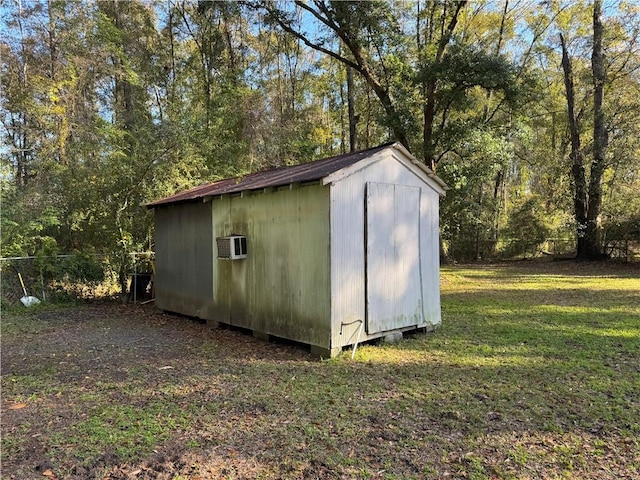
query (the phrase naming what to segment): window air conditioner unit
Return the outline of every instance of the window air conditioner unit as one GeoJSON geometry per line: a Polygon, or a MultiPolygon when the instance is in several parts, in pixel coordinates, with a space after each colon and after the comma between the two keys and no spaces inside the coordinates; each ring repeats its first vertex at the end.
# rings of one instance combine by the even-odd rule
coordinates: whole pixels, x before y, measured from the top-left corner
{"type": "Polygon", "coordinates": [[[218,257],[220,259],[227,259],[232,260],[246,258],[247,256],[247,237],[242,235],[233,235],[229,236],[216,238],[218,257]]]}

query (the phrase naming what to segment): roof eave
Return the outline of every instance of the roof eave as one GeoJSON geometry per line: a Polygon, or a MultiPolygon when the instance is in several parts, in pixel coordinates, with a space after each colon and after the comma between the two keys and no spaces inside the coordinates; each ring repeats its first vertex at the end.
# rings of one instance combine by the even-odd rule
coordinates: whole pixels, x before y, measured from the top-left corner
{"type": "Polygon", "coordinates": [[[415,165],[423,171],[426,175],[440,186],[444,192],[441,194],[444,195],[447,189],[448,190],[451,188],[438,176],[437,176],[433,170],[420,161],[413,155],[401,144],[401,143],[397,142],[391,146],[401,152],[410,159],[411,163],[415,165]]]}

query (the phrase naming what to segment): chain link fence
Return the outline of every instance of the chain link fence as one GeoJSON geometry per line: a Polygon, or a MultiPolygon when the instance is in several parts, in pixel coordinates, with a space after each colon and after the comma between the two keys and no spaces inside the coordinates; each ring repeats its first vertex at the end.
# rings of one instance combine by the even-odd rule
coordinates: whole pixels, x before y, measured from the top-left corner
{"type": "Polygon", "coordinates": [[[33,296],[44,302],[59,302],[96,299],[115,299],[120,298],[124,301],[142,302],[153,298],[154,252],[133,252],[131,256],[126,292],[122,292],[118,279],[118,272],[105,255],[68,255],[0,258],[0,300],[3,307],[18,305],[22,296],[33,296]],[[23,278],[24,290],[19,278],[23,278]]]}
{"type": "MultiPolygon", "coordinates": [[[[527,260],[546,257],[556,259],[576,257],[577,243],[574,238],[549,238],[542,243],[532,242],[525,239],[513,239],[487,240],[468,237],[466,238],[457,238],[446,243],[446,251],[449,258],[456,261],[494,261],[527,260]]],[[[604,246],[604,252],[609,259],[627,262],[640,262],[640,240],[610,240],[604,246]]]]}
{"type": "Polygon", "coordinates": [[[628,262],[640,262],[640,240],[627,240],[615,240],[607,241],[604,247],[604,252],[609,258],[622,260],[628,262]]]}
{"type": "MultiPolygon", "coordinates": [[[[131,252],[125,292],[121,291],[117,271],[105,255],[68,255],[0,258],[0,301],[2,307],[19,305],[22,296],[33,296],[44,302],[58,302],[108,298],[139,303],[154,299],[153,289],[155,270],[154,252],[131,252]],[[19,273],[24,281],[24,291],[20,282],[19,273]]],[[[572,258],[576,252],[576,239],[551,238],[539,245],[523,239],[481,240],[474,238],[458,239],[452,242],[446,242],[448,258],[457,261],[501,261],[543,258],[572,258]]],[[[609,240],[604,246],[604,252],[611,259],[628,262],[640,262],[640,240],[609,240]]]]}

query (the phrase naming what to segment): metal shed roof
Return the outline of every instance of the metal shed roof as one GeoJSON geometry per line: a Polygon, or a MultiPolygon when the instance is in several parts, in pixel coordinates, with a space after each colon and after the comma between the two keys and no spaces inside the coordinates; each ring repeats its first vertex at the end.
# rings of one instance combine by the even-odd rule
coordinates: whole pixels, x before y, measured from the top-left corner
{"type": "Polygon", "coordinates": [[[149,209],[159,206],[192,201],[211,196],[235,193],[244,191],[283,186],[294,183],[314,181],[319,180],[335,172],[358,162],[391,146],[401,146],[395,142],[369,149],[341,155],[288,167],[282,167],[249,174],[241,177],[224,179],[196,187],[146,204],[149,209]]]}

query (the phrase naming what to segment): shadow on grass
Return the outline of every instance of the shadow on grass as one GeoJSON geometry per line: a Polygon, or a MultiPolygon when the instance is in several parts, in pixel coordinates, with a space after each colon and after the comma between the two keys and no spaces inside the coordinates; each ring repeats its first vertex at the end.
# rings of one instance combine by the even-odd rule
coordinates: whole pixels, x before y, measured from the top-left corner
{"type": "Polygon", "coordinates": [[[583,364],[562,369],[555,360],[524,364],[471,365],[454,361],[459,352],[448,352],[454,359],[403,363],[334,361],[321,363],[291,360],[284,362],[254,358],[240,365],[235,355],[222,355],[198,373],[175,367],[163,380],[150,383],[146,379],[154,373],[140,364],[137,374],[124,379],[104,377],[99,385],[87,388],[96,391],[97,397],[76,400],[67,406],[76,414],[89,411],[91,415],[58,433],[49,453],[90,470],[104,461],[104,453],[91,462],[93,452],[109,452],[119,463],[157,462],[158,455],[151,451],[167,449],[184,454],[195,446],[202,450],[217,449],[257,463],[279,478],[318,475],[318,471],[370,474],[383,470],[400,478],[420,477],[427,467],[438,473],[454,467],[437,459],[453,452],[483,451],[483,443],[492,438],[504,461],[513,445],[500,443],[500,438],[574,434],[583,441],[594,435],[601,439],[638,437],[638,426],[637,381],[611,367],[592,370],[583,364]],[[56,445],[73,445],[72,453],[56,445]]]}
{"type": "Polygon", "coordinates": [[[454,274],[463,271],[474,279],[483,280],[492,280],[519,277],[537,277],[541,276],[551,278],[574,277],[579,278],[583,277],[616,278],[637,278],[640,274],[640,262],[615,262],[611,261],[597,262],[567,261],[560,262],[528,261],[521,262],[479,263],[448,265],[442,267],[443,271],[454,274]]]}
{"type": "Polygon", "coordinates": [[[3,436],[3,473],[8,478],[33,478],[50,468],[61,478],[129,478],[173,478],[178,475],[217,478],[443,478],[488,478],[557,477],[570,474],[584,478],[613,478],[621,472],[639,473],[640,351],[636,296],[622,289],[600,290],[589,303],[590,293],[581,292],[576,306],[560,303],[565,297],[554,288],[544,288],[532,293],[516,289],[488,289],[443,295],[444,324],[438,331],[384,347],[361,346],[354,362],[347,356],[319,363],[300,347],[264,342],[231,330],[213,330],[188,320],[137,307],[84,308],[44,314],[12,323],[11,335],[2,338],[3,436]],[[24,408],[8,411],[7,406],[23,404],[24,408]]]}

